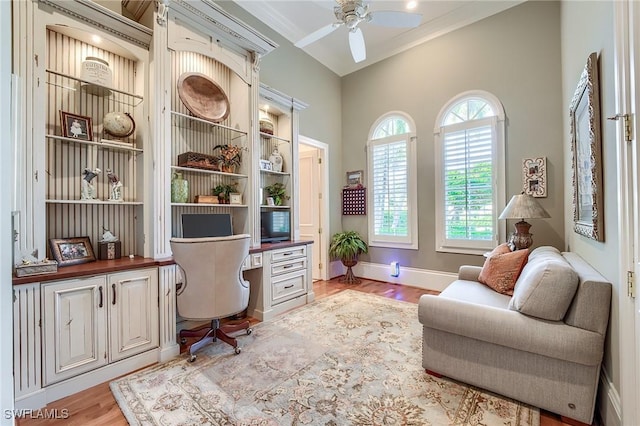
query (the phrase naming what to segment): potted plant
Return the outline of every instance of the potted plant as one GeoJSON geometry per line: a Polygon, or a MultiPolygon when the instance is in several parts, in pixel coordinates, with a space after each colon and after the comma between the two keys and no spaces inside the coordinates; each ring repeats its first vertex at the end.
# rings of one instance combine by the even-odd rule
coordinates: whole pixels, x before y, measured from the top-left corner
{"type": "Polygon", "coordinates": [[[220,184],[216,186],[212,189],[212,195],[217,195],[220,203],[223,204],[229,204],[230,194],[237,192],[237,183],[231,185],[227,184],[220,184]]]}
{"type": "Polygon", "coordinates": [[[242,159],[242,151],[247,149],[236,145],[223,144],[215,146],[213,150],[214,154],[218,151],[220,152],[215,156],[219,162],[222,172],[235,173],[235,168],[240,166],[242,159]]]}
{"type": "Polygon", "coordinates": [[[329,247],[329,255],[334,259],[339,259],[346,268],[347,266],[347,272],[340,281],[351,284],[356,284],[361,281],[353,275],[352,267],[356,265],[360,254],[368,252],[368,245],[356,231],[345,231],[333,235],[329,247]]]}
{"type": "Polygon", "coordinates": [[[265,187],[264,189],[267,193],[268,197],[272,197],[276,206],[280,206],[284,200],[288,200],[290,197],[286,193],[286,189],[285,185],[279,182],[273,184],[265,187]]]}

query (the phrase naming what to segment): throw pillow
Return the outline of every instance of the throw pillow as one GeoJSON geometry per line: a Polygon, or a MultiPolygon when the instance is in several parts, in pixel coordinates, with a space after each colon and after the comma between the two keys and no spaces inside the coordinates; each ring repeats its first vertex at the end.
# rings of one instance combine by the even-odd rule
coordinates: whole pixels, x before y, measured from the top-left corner
{"type": "Polygon", "coordinates": [[[496,247],[487,255],[485,256],[489,257],[493,255],[497,255],[502,254],[509,253],[512,251],[509,244],[507,243],[503,243],[496,247]]]}
{"type": "Polygon", "coordinates": [[[579,283],[579,277],[570,264],[559,254],[556,259],[552,259],[538,256],[527,265],[516,285],[514,293],[509,305],[509,309],[518,311],[524,314],[543,319],[554,321],[559,321],[563,319],[573,299],[579,283]]]}
{"type": "Polygon", "coordinates": [[[486,259],[479,276],[478,281],[488,286],[497,292],[508,295],[513,295],[514,286],[519,276],[527,261],[529,252],[528,249],[518,250],[513,252],[509,251],[505,253],[491,254],[486,259]]]}

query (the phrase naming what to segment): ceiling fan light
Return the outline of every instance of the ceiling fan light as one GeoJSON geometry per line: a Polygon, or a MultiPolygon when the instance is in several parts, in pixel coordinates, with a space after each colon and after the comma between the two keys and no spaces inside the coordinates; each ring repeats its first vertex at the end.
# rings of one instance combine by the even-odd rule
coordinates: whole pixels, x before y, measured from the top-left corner
{"type": "Polygon", "coordinates": [[[407,10],[412,10],[416,8],[418,3],[416,0],[411,0],[407,2],[406,7],[407,10]]]}

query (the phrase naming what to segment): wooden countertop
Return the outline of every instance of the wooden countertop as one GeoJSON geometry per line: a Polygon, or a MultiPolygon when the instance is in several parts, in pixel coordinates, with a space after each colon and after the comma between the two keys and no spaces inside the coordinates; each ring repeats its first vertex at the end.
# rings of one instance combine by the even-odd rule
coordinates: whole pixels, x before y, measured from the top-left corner
{"type": "MultiPolygon", "coordinates": [[[[172,258],[155,259],[136,256],[134,258],[124,257],[113,260],[102,260],[76,265],[60,267],[56,273],[45,274],[20,277],[13,277],[12,284],[17,285],[74,278],[85,276],[98,275],[127,270],[170,265],[174,263],[172,258]]],[[[287,241],[275,243],[262,244],[258,247],[254,247],[250,248],[249,253],[260,253],[265,251],[310,244],[314,241],[296,240],[298,241],[287,241]]]]}

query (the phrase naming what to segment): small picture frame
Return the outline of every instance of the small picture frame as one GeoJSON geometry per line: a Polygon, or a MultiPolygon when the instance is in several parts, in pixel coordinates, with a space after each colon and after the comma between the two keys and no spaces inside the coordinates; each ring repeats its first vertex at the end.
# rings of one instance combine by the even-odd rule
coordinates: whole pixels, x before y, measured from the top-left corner
{"type": "Polygon", "coordinates": [[[90,241],[90,237],[81,237],[57,239],[50,239],[49,242],[50,247],[53,258],[57,261],[59,266],[66,266],[96,261],[96,258],[90,241]]]}
{"type": "Polygon", "coordinates": [[[275,206],[274,198],[272,197],[268,197],[266,198],[267,206],[275,206]]]}
{"type": "Polygon", "coordinates": [[[363,184],[363,173],[362,169],[357,171],[350,171],[346,173],[347,183],[346,187],[351,188],[362,188],[363,184]]]}
{"type": "Polygon", "coordinates": [[[234,204],[238,205],[242,204],[242,194],[238,193],[230,193],[229,196],[229,200],[230,204],[234,204]]]}
{"type": "Polygon", "coordinates": [[[75,139],[91,141],[93,140],[92,125],[92,121],[90,117],[74,114],[60,110],[62,135],[64,137],[75,139]]]}
{"type": "Polygon", "coordinates": [[[547,184],[546,161],[546,157],[537,157],[533,158],[524,158],[522,161],[523,187],[524,192],[534,197],[547,197],[547,184]]]}
{"type": "Polygon", "coordinates": [[[265,170],[269,171],[273,170],[273,166],[271,162],[268,160],[260,159],[260,164],[259,162],[260,168],[261,170],[265,170]]]}

